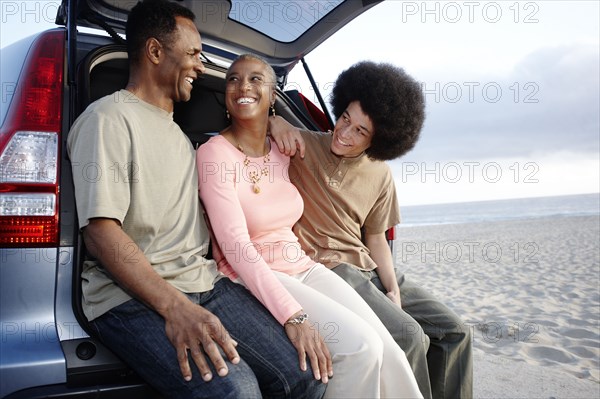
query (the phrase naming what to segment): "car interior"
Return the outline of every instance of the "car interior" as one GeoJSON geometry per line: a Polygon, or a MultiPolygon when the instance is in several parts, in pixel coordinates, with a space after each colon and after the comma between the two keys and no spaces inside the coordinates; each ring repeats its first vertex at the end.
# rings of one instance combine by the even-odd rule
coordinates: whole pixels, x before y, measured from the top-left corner
{"type": "MultiPolygon", "coordinates": [[[[174,119],[190,139],[195,149],[213,134],[218,132],[227,126],[228,122],[225,115],[224,94],[224,80],[226,69],[215,64],[205,62],[206,72],[195,81],[190,101],[175,104],[174,119]]],[[[90,103],[104,96],[112,93],[126,86],[128,75],[128,64],[126,48],[122,45],[109,45],[98,48],[84,59],[79,68],[80,96],[78,114],[82,112],[90,103]]],[[[307,128],[313,130],[323,130],[328,127],[326,119],[319,115],[320,111],[296,90],[285,92],[278,88],[277,99],[275,106],[276,112],[295,126],[307,128]]]]}
{"type": "MultiPolygon", "coordinates": [[[[79,323],[92,338],[85,340],[78,340],[63,342],[70,348],[64,348],[67,355],[69,380],[72,385],[84,385],[90,383],[89,379],[92,375],[96,383],[117,383],[122,386],[124,382],[129,382],[136,393],[141,389],[146,397],[158,397],[152,389],[141,382],[133,372],[101,344],[87,326],[88,322],[83,313],[81,302],[82,295],[80,278],[86,253],[81,236],[79,235],[77,260],[73,274],[73,294],[72,301],[75,315],[79,323]],[[85,358],[89,355],[92,365],[88,362],[78,366],[81,357],[85,358]]],[[[207,141],[210,136],[216,134],[227,126],[228,122],[225,112],[224,96],[226,68],[210,62],[205,62],[206,72],[194,82],[191,99],[185,103],[176,103],[174,111],[174,119],[180,126],[195,148],[207,141]]],[[[77,76],[77,96],[75,118],[90,104],[101,97],[111,94],[125,87],[128,80],[128,60],[125,44],[108,44],[91,51],[79,64],[77,76]]],[[[277,99],[275,106],[276,112],[295,126],[316,130],[328,129],[327,121],[316,107],[296,91],[285,92],[278,88],[277,99]]]]}

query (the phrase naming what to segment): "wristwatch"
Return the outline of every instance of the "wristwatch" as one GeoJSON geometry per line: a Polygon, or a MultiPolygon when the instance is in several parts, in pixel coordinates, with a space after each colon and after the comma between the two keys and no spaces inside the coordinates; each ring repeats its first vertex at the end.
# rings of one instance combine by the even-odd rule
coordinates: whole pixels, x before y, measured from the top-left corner
{"type": "Polygon", "coordinates": [[[298,325],[304,323],[308,318],[308,314],[304,313],[302,313],[294,318],[287,321],[284,323],[287,324],[298,325]]]}

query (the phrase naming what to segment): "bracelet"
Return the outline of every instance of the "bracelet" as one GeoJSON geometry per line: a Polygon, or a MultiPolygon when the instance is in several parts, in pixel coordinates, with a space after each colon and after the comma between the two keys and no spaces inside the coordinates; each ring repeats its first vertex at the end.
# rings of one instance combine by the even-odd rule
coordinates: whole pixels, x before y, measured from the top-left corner
{"type": "Polygon", "coordinates": [[[308,314],[304,313],[302,313],[296,317],[285,322],[284,324],[288,324],[295,325],[303,324],[308,318],[308,314]]]}

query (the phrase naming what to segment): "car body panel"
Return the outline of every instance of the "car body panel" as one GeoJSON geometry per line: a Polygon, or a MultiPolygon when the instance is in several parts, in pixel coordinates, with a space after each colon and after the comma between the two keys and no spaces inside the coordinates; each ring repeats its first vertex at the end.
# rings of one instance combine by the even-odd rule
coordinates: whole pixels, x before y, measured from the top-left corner
{"type": "Polygon", "coordinates": [[[2,49],[2,57],[0,57],[1,85],[1,90],[2,96],[0,99],[0,127],[2,126],[9,108],[11,100],[15,92],[18,79],[21,72],[24,61],[28,53],[31,46],[37,35],[31,35],[3,48],[2,49]]]}
{"type": "Polygon", "coordinates": [[[0,395],[25,388],[33,382],[39,385],[49,385],[66,381],[65,358],[61,347],[54,315],[54,303],[57,261],[57,248],[51,248],[0,248],[0,279],[2,283],[0,293],[1,356],[0,369],[0,395]],[[33,377],[24,379],[24,375],[33,377]]]}

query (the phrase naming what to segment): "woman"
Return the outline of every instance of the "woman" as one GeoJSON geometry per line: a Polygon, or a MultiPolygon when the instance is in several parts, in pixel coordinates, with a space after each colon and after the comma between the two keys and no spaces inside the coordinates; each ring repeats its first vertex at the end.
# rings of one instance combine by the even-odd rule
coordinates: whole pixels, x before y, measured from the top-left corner
{"type": "Polygon", "coordinates": [[[267,137],[268,114],[275,101],[275,75],[271,67],[259,58],[251,55],[241,55],[229,68],[226,78],[226,108],[232,124],[198,149],[199,191],[213,228],[216,243],[215,254],[220,270],[232,280],[245,285],[264,305],[283,326],[297,349],[302,369],[306,369],[305,360],[307,355],[316,378],[328,383],[325,397],[411,397],[422,397],[404,354],[366,303],[344,281],[322,265],[314,262],[303,253],[291,228],[302,214],[303,204],[300,195],[287,176],[290,158],[280,153],[267,137]],[[331,382],[332,362],[335,375],[331,382]],[[404,371],[399,379],[398,370],[404,371]]]}

